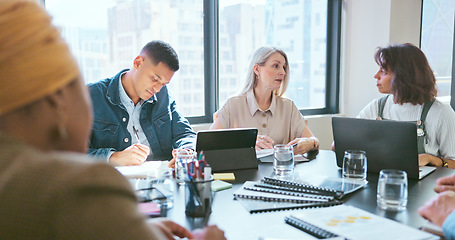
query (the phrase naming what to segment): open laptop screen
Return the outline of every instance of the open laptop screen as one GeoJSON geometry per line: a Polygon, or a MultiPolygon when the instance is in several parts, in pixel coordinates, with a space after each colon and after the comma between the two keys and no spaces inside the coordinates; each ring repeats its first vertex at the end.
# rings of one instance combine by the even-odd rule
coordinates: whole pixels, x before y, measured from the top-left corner
{"type": "Polygon", "coordinates": [[[367,158],[367,171],[377,173],[383,169],[398,169],[406,171],[409,178],[419,179],[418,153],[417,146],[417,128],[414,123],[385,120],[373,120],[352,118],[334,117],[332,119],[333,134],[335,145],[335,149],[338,167],[342,167],[343,159],[345,150],[365,150],[367,158]]]}

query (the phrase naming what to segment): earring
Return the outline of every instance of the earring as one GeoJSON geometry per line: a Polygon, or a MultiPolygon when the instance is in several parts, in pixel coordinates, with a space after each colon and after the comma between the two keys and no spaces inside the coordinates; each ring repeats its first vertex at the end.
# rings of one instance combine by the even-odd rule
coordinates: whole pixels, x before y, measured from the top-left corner
{"type": "Polygon", "coordinates": [[[58,126],[58,130],[57,128],[59,138],[62,140],[66,140],[68,138],[68,134],[66,128],[62,122],[60,122],[58,126]]]}
{"type": "Polygon", "coordinates": [[[57,129],[57,137],[61,140],[66,140],[68,137],[68,133],[65,124],[67,117],[65,114],[63,109],[62,106],[58,106],[57,108],[57,112],[56,112],[58,124],[57,129]]]}

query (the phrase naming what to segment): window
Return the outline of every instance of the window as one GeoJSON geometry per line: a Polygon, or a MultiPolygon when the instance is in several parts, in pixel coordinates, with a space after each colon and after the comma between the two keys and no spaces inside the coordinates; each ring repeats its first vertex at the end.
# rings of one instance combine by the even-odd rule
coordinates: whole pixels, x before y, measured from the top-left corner
{"type": "Polygon", "coordinates": [[[421,35],[421,48],[427,57],[430,65],[436,77],[438,90],[438,97],[445,102],[450,102],[451,98],[452,70],[453,53],[454,31],[454,21],[455,1],[451,0],[423,0],[421,35]]]}
{"type": "Polygon", "coordinates": [[[179,55],[181,69],[176,73],[168,87],[179,108],[186,117],[204,115],[204,101],[197,102],[187,101],[188,94],[204,96],[203,86],[204,82],[204,62],[199,53],[204,51],[203,46],[203,20],[202,15],[203,7],[202,0],[194,1],[128,0],[123,1],[101,0],[94,1],[88,0],[45,0],[46,8],[54,17],[55,24],[61,28],[65,39],[69,42],[72,51],[75,55],[80,65],[86,83],[95,82],[108,77],[112,77],[122,69],[130,68],[134,59],[145,44],[154,39],[159,39],[170,43],[179,55]],[[190,84],[195,77],[199,80],[198,89],[190,84]],[[89,63],[93,60],[100,62],[100,67],[89,63]],[[101,70],[96,73],[94,69],[101,70]]]}
{"type": "Polygon", "coordinates": [[[90,83],[113,76],[123,69],[131,67],[132,61],[147,42],[154,39],[159,39],[170,43],[179,55],[180,67],[169,85],[171,96],[176,100],[179,110],[193,123],[211,122],[213,113],[221,106],[228,97],[239,92],[244,83],[246,69],[252,53],[259,47],[265,45],[273,45],[283,49],[290,59],[291,77],[286,96],[292,99],[304,114],[334,113],[338,111],[339,39],[340,34],[341,0],[290,0],[284,1],[250,0],[235,1],[221,0],[122,0],[45,0],[45,6],[54,18],[54,22],[61,30],[79,64],[86,83],[90,83]]]}

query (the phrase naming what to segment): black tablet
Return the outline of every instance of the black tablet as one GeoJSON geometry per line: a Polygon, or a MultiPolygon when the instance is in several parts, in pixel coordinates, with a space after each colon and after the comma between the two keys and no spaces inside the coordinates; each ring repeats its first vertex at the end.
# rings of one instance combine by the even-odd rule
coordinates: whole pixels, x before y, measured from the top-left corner
{"type": "Polygon", "coordinates": [[[258,130],[254,128],[237,128],[235,129],[209,130],[205,131],[199,131],[197,134],[196,151],[198,152],[203,151],[205,156],[205,160],[210,164],[213,172],[221,172],[230,170],[247,169],[257,169],[258,165],[256,156],[255,147],[258,130]]]}

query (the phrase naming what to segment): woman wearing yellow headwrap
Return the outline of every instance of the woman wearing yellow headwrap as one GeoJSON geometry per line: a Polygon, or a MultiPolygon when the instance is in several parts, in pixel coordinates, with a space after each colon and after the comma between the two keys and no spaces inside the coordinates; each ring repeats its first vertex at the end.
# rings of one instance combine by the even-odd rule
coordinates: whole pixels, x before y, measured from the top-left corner
{"type": "Polygon", "coordinates": [[[0,5],[0,207],[0,239],[173,239],[174,234],[182,237],[206,239],[224,239],[223,232],[213,225],[193,234],[179,225],[168,220],[160,220],[150,224],[146,223],[144,216],[138,213],[135,195],[128,181],[111,166],[101,163],[93,164],[85,155],[91,124],[91,108],[88,92],[79,75],[79,70],[68,48],[46,12],[34,2],[26,0],[1,0],[0,5]]]}

